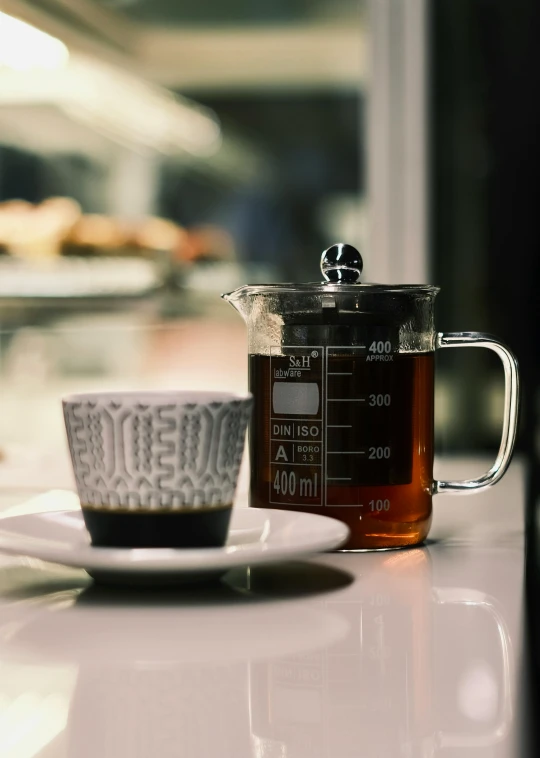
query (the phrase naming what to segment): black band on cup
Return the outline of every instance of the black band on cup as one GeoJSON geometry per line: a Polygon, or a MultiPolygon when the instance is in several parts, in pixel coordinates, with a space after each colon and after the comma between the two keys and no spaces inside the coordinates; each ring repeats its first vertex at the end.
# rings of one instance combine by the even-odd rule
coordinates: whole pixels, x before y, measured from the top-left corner
{"type": "Polygon", "coordinates": [[[84,520],[94,546],[109,547],[144,548],[160,547],[183,548],[220,547],[224,545],[227,536],[232,509],[232,505],[225,505],[176,510],[132,510],[116,508],[112,509],[83,505],[82,509],[84,520]]]}

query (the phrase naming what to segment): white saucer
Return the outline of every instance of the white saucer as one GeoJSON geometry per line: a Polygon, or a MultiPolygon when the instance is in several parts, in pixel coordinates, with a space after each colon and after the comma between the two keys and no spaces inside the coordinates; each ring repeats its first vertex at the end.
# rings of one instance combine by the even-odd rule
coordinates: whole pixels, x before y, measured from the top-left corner
{"type": "Polygon", "coordinates": [[[250,508],[234,508],[228,542],[224,548],[181,549],[158,548],[144,549],[123,549],[93,547],[90,543],[80,509],[72,509],[74,494],[56,491],[36,499],[36,512],[10,515],[0,519],[0,551],[83,569],[100,581],[119,583],[134,583],[162,581],[193,581],[224,573],[232,568],[295,559],[318,552],[333,549],[344,543],[349,533],[348,527],[334,519],[313,514],[250,508]],[[56,510],[45,509],[43,499],[49,506],[54,495],[60,503],[71,498],[68,508],[56,510]]]}

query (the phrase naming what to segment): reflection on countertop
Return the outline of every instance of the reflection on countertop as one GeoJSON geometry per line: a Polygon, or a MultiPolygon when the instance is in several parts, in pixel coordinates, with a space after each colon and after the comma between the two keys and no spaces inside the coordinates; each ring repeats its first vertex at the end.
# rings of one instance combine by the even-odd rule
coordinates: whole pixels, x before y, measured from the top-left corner
{"type": "MultiPolygon", "coordinates": [[[[85,756],[145,758],[149,755],[240,758],[346,758],[363,754],[384,757],[470,756],[521,757],[517,736],[517,671],[521,653],[521,592],[523,564],[516,498],[511,502],[494,488],[487,496],[501,539],[479,539],[470,514],[482,513],[476,497],[468,499],[470,530],[462,524],[452,541],[450,518],[426,548],[363,554],[326,554],[310,561],[233,571],[216,585],[146,591],[101,589],[83,574],[22,559],[0,559],[0,742],[2,758],[85,756]],[[515,536],[503,534],[505,517],[515,536]]],[[[521,472],[511,471],[508,484],[515,486],[521,472]]]]}

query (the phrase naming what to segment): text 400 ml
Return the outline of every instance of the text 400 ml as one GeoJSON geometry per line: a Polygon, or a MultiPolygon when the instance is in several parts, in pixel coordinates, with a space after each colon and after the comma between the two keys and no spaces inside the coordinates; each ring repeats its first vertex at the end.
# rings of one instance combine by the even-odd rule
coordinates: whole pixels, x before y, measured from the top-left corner
{"type": "Polygon", "coordinates": [[[295,471],[277,470],[273,483],[273,488],[276,494],[294,496],[298,494],[301,497],[318,497],[319,493],[319,488],[318,473],[305,477],[298,477],[295,471]]]}

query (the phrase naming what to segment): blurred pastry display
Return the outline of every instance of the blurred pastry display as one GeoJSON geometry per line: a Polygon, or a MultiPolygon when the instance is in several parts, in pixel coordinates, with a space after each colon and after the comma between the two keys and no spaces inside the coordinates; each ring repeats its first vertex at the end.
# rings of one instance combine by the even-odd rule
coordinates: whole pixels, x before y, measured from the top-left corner
{"type": "Polygon", "coordinates": [[[0,203],[0,252],[19,259],[38,262],[50,261],[62,257],[95,257],[119,256],[151,258],[156,254],[166,254],[177,264],[188,265],[199,262],[221,262],[234,261],[236,257],[233,238],[226,230],[214,225],[200,225],[187,230],[167,219],[153,216],[135,220],[122,219],[103,214],[83,214],[78,203],[70,198],[52,197],[36,205],[20,200],[13,200],[0,203]]]}
{"type": "Polygon", "coordinates": [[[73,199],[58,197],[48,199],[36,205],[21,201],[11,201],[0,204],[0,249],[4,254],[0,260],[0,298],[38,298],[131,297],[154,291],[164,284],[163,249],[172,257],[172,251],[177,249],[179,236],[185,233],[176,225],[161,218],[129,223],[109,216],[96,214],[82,214],[80,207],[73,199]]]}
{"type": "Polygon", "coordinates": [[[69,255],[118,255],[147,256],[154,252],[168,252],[175,255],[186,247],[187,234],[182,228],[170,220],[154,217],[135,220],[125,220],[102,214],[83,214],[78,203],[70,198],[52,197],[36,205],[21,200],[12,200],[0,204],[0,247],[3,252],[20,258],[40,260],[69,255]]]}
{"type": "Polygon", "coordinates": [[[119,221],[112,217],[96,214],[86,214],[80,216],[63,239],[62,251],[63,255],[97,255],[114,251],[116,253],[128,246],[129,236],[127,228],[119,221]]]}
{"type": "Polygon", "coordinates": [[[133,226],[131,232],[131,241],[134,247],[139,249],[146,250],[167,251],[173,253],[178,249],[182,249],[185,244],[187,235],[185,231],[172,221],[156,217],[151,217],[141,221],[133,226]]]}
{"type": "Polygon", "coordinates": [[[56,258],[60,253],[63,240],[81,214],[80,206],[72,199],[59,197],[49,199],[37,205],[18,200],[10,201],[0,204],[0,244],[6,252],[14,256],[29,260],[44,260],[56,258]]]}
{"type": "Polygon", "coordinates": [[[151,292],[168,283],[175,287],[185,282],[184,275],[189,269],[196,274],[197,264],[231,264],[236,258],[233,237],[225,230],[215,225],[201,225],[186,230],[172,221],[154,216],[138,219],[123,219],[103,214],[83,214],[77,201],[66,197],[52,197],[36,205],[21,200],[12,200],[0,204],[0,298],[36,298],[129,297],[151,292]]]}

